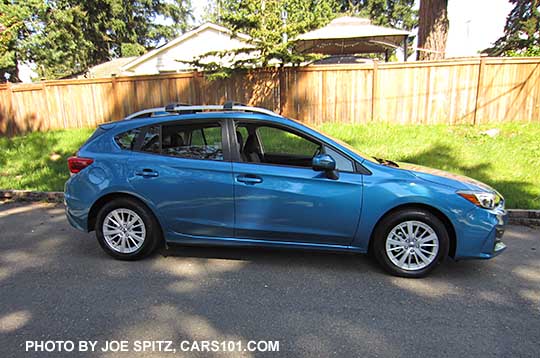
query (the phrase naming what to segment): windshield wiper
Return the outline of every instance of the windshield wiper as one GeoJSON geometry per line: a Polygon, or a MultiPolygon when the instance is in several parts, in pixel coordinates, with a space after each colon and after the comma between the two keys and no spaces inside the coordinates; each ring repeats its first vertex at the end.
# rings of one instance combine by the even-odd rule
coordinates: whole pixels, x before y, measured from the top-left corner
{"type": "Polygon", "coordinates": [[[381,158],[373,157],[377,162],[383,165],[394,167],[398,168],[399,166],[398,164],[392,161],[385,159],[381,158]]]}

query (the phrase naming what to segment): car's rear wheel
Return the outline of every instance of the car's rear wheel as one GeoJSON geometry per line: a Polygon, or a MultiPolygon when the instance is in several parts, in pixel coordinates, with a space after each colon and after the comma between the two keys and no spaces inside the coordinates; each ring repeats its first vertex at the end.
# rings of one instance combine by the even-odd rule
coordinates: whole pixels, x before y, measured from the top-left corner
{"type": "Polygon", "coordinates": [[[103,249],[110,255],[115,258],[123,260],[135,260],[140,259],[152,253],[160,239],[161,233],[159,229],[158,224],[152,214],[146,207],[135,200],[127,198],[118,198],[104,205],[98,213],[95,228],[98,241],[103,249]]]}
{"type": "Polygon", "coordinates": [[[381,220],[374,232],[374,238],[373,248],[376,259],[387,271],[396,276],[417,278],[425,276],[437,266],[448,255],[449,241],[448,232],[439,218],[428,211],[420,209],[406,209],[392,213],[381,220]]]}

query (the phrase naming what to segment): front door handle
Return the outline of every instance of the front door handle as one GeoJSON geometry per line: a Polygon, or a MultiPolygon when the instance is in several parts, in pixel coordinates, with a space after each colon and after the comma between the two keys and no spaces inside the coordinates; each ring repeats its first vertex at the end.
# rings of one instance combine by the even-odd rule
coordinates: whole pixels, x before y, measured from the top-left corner
{"type": "Polygon", "coordinates": [[[145,177],[155,177],[159,176],[159,173],[151,169],[147,169],[147,168],[135,172],[135,175],[145,177]]]}
{"type": "Polygon", "coordinates": [[[254,175],[240,175],[236,177],[236,179],[239,183],[240,182],[247,184],[252,184],[250,185],[261,183],[263,182],[263,179],[261,177],[254,175]]]}

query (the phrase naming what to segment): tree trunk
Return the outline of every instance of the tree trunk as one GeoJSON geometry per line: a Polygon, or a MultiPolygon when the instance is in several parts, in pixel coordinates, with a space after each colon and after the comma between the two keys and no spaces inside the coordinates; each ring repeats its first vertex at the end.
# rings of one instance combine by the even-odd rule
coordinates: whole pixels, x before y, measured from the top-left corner
{"type": "Polygon", "coordinates": [[[444,59],[445,55],[446,45],[449,23],[447,15],[447,10],[448,0],[421,0],[420,4],[419,15],[418,42],[417,60],[435,60],[444,59]]]}

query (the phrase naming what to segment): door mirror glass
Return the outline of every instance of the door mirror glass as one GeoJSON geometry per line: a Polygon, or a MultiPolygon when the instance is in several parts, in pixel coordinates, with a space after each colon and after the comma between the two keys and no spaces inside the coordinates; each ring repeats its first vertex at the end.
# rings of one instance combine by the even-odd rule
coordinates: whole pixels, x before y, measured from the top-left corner
{"type": "Polygon", "coordinates": [[[335,161],[330,155],[326,154],[319,154],[315,156],[314,156],[312,160],[312,166],[313,170],[318,171],[323,171],[325,172],[334,171],[336,167],[336,163],[335,161]]]}

